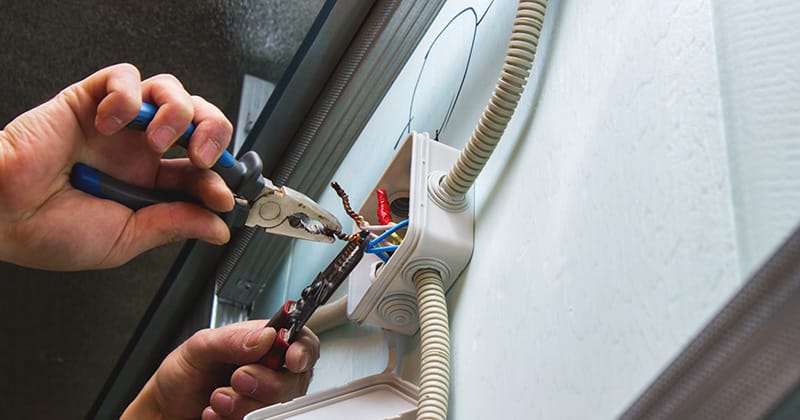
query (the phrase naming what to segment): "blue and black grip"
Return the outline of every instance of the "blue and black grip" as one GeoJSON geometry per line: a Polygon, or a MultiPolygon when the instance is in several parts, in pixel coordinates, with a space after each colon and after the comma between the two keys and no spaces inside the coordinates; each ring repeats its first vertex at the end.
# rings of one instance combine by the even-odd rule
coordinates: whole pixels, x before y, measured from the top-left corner
{"type": "MultiPolygon", "coordinates": [[[[160,203],[180,201],[203,205],[198,199],[180,191],[153,190],[126,183],[85,164],[78,163],[73,166],[70,176],[71,183],[75,188],[99,198],[108,199],[121,204],[135,211],[144,207],[160,203]]],[[[222,214],[218,214],[229,227],[236,227],[244,225],[249,211],[248,207],[237,202],[232,211],[222,214]]]]}
{"type": "Polygon", "coordinates": [[[73,166],[70,176],[70,181],[75,188],[100,198],[109,199],[124,205],[135,211],[143,207],[164,202],[181,201],[186,201],[199,204],[198,200],[182,192],[151,190],[123,182],[85,164],[78,163],[73,166]]]}
{"type": "MultiPolygon", "coordinates": [[[[224,151],[212,169],[220,175],[231,190],[238,195],[252,201],[258,197],[264,187],[264,181],[262,176],[263,164],[257,153],[251,151],[244,154],[238,162],[228,151],[224,151]]],[[[128,124],[128,128],[144,131],[154,118],[158,108],[150,103],[143,102],[139,112],[132,122],[128,124]]],[[[178,140],[177,144],[188,150],[189,140],[195,130],[195,123],[190,123],[189,127],[178,140]]]]}

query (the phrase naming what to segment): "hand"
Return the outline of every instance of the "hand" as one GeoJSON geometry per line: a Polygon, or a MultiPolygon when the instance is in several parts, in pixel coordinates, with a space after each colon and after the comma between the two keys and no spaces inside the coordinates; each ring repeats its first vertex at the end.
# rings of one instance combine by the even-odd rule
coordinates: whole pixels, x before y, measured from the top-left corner
{"type": "Polygon", "coordinates": [[[287,351],[285,369],[275,371],[257,363],[268,351],[276,337],[273,328],[265,328],[266,320],[237,323],[216,329],[208,329],[200,331],[183,343],[167,357],[123,415],[122,418],[153,418],[180,419],[201,417],[205,420],[213,419],[242,418],[246,413],[271,404],[288,401],[305,393],[310,382],[313,366],[319,356],[319,339],[306,327],[287,351]]]}
{"type": "Polygon", "coordinates": [[[180,202],[152,205],[135,212],[117,203],[91,196],[73,188],[68,180],[74,162],[85,163],[126,182],[148,188],[183,190],[199,198],[207,207],[216,211],[230,211],[234,204],[232,194],[218,175],[207,169],[216,161],[230,141],[232,127],[221,111],[201,98],[189,95],[177,79],[169,75],[158,75],[141,82],[138,70],[130,64],[121,64],[103,69],[66,89],[48,102],[21,115],[0,131],[0,260],[36,268],[71,270],[112,267],[126,262],[145,250],[170,242],[188,238],[197,238],[216,244],[226,243],[230,234],[224,222],[211,212],[197,205],[180,202]],[[161,156],[193,122],[197,125],[190,140],[189,159],[161,160],[161,156]],[[156,104],[160,108],[145,133],[124,128],[138,113],[142,100],[156,104]]]}

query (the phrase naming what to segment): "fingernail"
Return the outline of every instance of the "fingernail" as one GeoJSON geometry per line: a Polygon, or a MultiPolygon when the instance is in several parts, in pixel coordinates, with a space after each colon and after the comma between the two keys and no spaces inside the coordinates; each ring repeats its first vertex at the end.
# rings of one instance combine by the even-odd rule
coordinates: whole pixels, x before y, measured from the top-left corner
{"type": "Polygon", "coordinates": [[[257,347],[265,339],[263,338],[266,333],[267,328],[259,328],[261,329],[254,330],[248,333],[245,342],[245,348],[250,349],[257,347]]]}
{"type": "Polygon", "coordinates": [[[222,418],[210,407],[206,407],[202,413],[202,415],[201,419],[204,420],[219,420],[222,418]]]}
{"type": "Polygon", "coordinates": [[[306,372],[309,368],[310,359],[310,355],[308,352],[304,351],[303,351],[300,358],[301,372],[306,372]]]}
{"type": "Polygon", "coordinates": [[[164,152],[168,149],[171,144],[177,137],[177,132],[172,127],[168,126],[160,126],[151,136],[151,140],[153,144],[159,152],[164,152]]]}
{"type": "Polygon", "coordinates": [[[216,392],[212,397],[212,407],[218,414],[227,415],[232,413],[234,409],[234,402],[232,397],[222,392],[216,392]]]}
{"type": "MultiPolygon", "coordinates": [[[[240,372],[235,380],[235,386],[236,390],[240,392],[244,392],[250,395],[255,394],[258,386],[258,381],[252,376],[244,372],[240,372]]],[[[234,383],[231,384],[233,387],[234,383]]]]}
{"type": "Polygon", "coordinates": [[[214,164],[220,149],[220,143],[213,139],[208,139],[201,147],[198,154],[200,159],[203,164],[207,166],[211,166],[214,164]]]}
{"type": "Polygon", "coordinates": [[[98,126],[98,130],[104,133],[110,134],[116,131],[121,127],[123,123],[121,119],[115,116],[109,116],[104,118],[99,122],[98,126]]]}

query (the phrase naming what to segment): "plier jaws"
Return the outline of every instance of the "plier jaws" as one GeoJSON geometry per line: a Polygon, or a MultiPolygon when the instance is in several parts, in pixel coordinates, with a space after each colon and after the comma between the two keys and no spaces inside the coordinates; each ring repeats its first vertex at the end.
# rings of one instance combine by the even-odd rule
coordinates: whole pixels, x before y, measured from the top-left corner
{"type": "MultiPolygon", "coordinates": [[[[242,225],[262,227],[270,233],[307,240],[332,243],[335,235],[341,235],[341,226],[336,217],[303,194],[286,187],[276,187],[273,182],[262,175],[262,162],[260,156],[254,151],[247,152],[238,160],[225,150],[212,168],[223,180],[236,197],[234,210],[223,217],[231,227],[238,227],[242,225]]],[[[195,201],[180,193],[148,190],[123,182],[82,163],[76,163],[73,168],[70,177],[72,185],[76,188],[98,197],[113,200],[130,208],[134,211],[146,206],[171,201],[195,201]]],[[[157,112],[157,107],[148,103],[143,103],[140,112],[128,127],[144,131],[157,112]]],[[[178,145],[188,148],[189,140],[196,127],[191,123],[189,128],[177,141],[178,145]]]]}
{"type": "Polygon", "coordinates": [[[245,225],[253,227],[262,227],[268,232],[274,234],[313,241],[333,243],[335,239],[333,235],[337,232],[341,232],[342,227],[337,218],[304,194],[287,187],[276,187],[270,180],[265,178],[263,192],[252,201],[245,225]]]}

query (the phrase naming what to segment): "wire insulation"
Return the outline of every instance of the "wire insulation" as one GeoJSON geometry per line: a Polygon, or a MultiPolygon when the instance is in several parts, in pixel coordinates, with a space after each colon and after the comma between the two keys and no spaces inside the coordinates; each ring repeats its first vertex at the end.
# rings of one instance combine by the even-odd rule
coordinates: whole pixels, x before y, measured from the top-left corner
{"type": "Polygon", "coordinates": [[[387,230],[380,235],[375,239],[374,239],[369,243],[368,247],[373,247],[375,246],[388,237],[393,233],[407,226],[409,222],[407,219],[398,223],[387,230]]]}
{"type": "Polygon", "coordinates": [[[387,195],[387,191],[384,189],[377,189],[376,194],[378,203],[377,210],[377,217],[379,222],[383,225],[392,224],[393,222],[390,209],[390,204],[387,195]]]}

